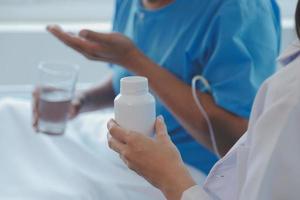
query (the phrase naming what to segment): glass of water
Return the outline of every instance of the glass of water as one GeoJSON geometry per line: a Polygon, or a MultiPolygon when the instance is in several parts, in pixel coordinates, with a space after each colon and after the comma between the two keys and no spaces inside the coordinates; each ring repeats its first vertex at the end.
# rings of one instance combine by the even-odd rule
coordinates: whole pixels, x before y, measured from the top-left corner
{"type": "Polygon", "coordinates": [[[39,115],[38,130],[44,133],[54,135],[60,135],[64,133],[68,119],[68,115],[73,97],[78,75],[79,66],[75,64],[64,63],[60,62],[41,62],[38,68],[39,78],[37,87],[39,88],[40,93],[38,101],[38,111],[39,115]]]}

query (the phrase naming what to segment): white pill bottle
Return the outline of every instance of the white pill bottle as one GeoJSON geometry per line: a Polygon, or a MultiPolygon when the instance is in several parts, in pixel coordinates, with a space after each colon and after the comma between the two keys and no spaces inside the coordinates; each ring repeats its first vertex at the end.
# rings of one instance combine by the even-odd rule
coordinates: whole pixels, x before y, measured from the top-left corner
{"type": "Polygon", "coordinates": [[[153,135],[154,131],[154,126],[156,118],[155,104],[155,100],[153,96],[149,93],[148,80],[147,78],[139,76],[131,76],[120,79],[120,94],[115,98],[114,103],[114,113],[116,122],[122,127],[126,129],[131,131],[135,131],[149,136],[153,135]]]}

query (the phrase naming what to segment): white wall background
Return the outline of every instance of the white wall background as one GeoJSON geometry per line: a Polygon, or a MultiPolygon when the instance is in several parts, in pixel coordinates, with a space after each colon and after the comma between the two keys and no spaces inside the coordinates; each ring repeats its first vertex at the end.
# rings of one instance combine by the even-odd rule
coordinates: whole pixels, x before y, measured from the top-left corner
{"type": "Polygon", "coordinates": [[[296,37],[294,29],[294,17],[296,5],[298,0],[277,0],[278,3],[281,9],[282,21],[282,49],[285,49],[290,43],[296,39],[296,37]]]}
{"type": "Polygon", "coordinates": [[[30,85],[36,82],[37,67],[39,62],[47,60],[64,61],[74,63],[78,63],[81,67],[79,81],[82,83],[91,83],[100,81],[109,73],[109,69],[105,63],[89,61],[79,54],[68,48],[44,30],[47,24],[61,24],[66,30],[77,32],[82,28],[87,28],[98,31],[106,32],[111,29],[110,23],[113,11],[113,6],[114,0],[0,0],[0,89],[7,88],[10,86],[30,85]]]}
{"type": "MultiPolygon", "coordinates": [[[[79,80],[82,82],[95,82],[108,73],[108,68],[106,63],[89,61],[79,54],[64,45],[51,35],[44,30],[44,25],[35,25],[31,27],[29,25],[24,27],[28,31],[22,30],[4,30],[0,31],[0,84],[4,85],[8,84],[10,85],[31,84],[35,82],[38,63],[45,60],[65,61],[73,63],[78,63],[81,67],[79,80]]],[[[100,28],[96,29],[93,25],[90,28],[101,31],[106,31],[110,29],[110,24],[103,24],[101,30],[101,24],[97,24],[100,28]]]]}
{"type": "MultiPolygon", "coordinates": [[[[110,26],[109,21],[110,21],[113,8],[113,0],[44,0],[0,0],[0,87],[4,88],[8,85],[26,85],[35,83],[37,63],[42,60],[62,60],[77,63],[81,66],[80,79],[81,83],[95,82],[99,81],[109,73],[109,70],[104,63],[88,61],[80,55],[69,49],[59,42],[44,30],[45,25],[51,23],[58,23],[63,24],[66,29],[76,31],[83,27],[101,31],[110,31],[110,26]]],[[[295,38],[293,21],[294,9],[297,0],[279,0],[282,9],[283,23],[283,42],[282,46],[285,47],[295,38]]]]}

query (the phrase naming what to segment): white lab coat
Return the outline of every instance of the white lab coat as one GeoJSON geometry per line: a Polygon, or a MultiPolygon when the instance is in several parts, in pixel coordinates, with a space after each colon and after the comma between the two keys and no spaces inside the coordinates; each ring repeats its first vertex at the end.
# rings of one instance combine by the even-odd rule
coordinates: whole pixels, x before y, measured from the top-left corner
{"type": "Polygon", "coordinates": [[[203,188],[199,186],[194,186],[183,193],[182,200],[206,200],[211,199],[234,200],[287,200],[300,199],[300,55],[300,43],[296,42],[281,56],[280,60],[285,66],[280,71],[265,82],[260,89],[257,95],[249,122],[248,130],[232,148],[213,168],[208,176],[203,188]]]}

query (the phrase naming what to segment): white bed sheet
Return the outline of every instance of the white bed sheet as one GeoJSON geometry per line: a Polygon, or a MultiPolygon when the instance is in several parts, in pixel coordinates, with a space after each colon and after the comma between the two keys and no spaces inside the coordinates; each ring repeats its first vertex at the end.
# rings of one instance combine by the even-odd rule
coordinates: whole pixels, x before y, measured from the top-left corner
{"type": "MultiPolygon", "coordinates": [[[[141,177],[126,168],[126,167],[115,153],[108,148],[106,138],[106,122],[112,116],[112,112],[106,111],[84,115],[70,122],[67,130],[64,136],[50,136],[43,134],[38,134],[33,131],[31,127],[31,113],[30,102],[22,100],[12,99],[2,99],[0,102],[0,199],[44,200],[53,199],[58,200],[77,199],[92,200],[96,199],[113,200],[141,200],[164,199],[160,191],[153,187],[141,177]]],[[[192,174],[201,184],[206,176],[194,169],[189,167],[192,174]]]]}

